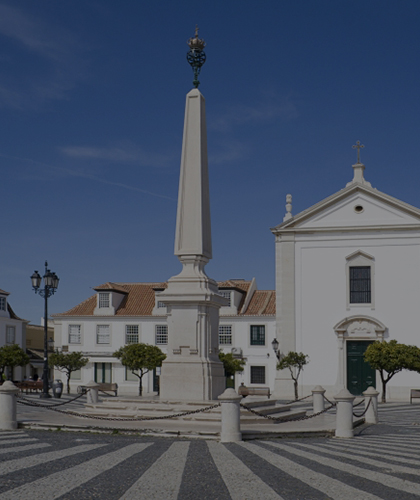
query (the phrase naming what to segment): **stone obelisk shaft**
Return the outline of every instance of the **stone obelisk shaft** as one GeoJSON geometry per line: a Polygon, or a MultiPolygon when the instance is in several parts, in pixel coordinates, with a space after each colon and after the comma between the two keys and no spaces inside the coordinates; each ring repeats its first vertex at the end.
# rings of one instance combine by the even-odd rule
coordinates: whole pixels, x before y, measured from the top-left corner
{"type": "Polygon", "coordinates": [[[196,88],[187,94],[185,116],[175,241],[175,252],[183,266],[181,273],[168,280],[168,288],[159,295],[159,300],[166,304],[168,319],[168,355],[162,366],[160,385],[161,399],[177,400],[213,400],[225,390],[225,382],[223,366],[218,357],[218,334],[219,310],[225,299],[219,295],[216,282],[208,278],[204,270],[205,264],[212,258],[209,190],[207,156],[207,143],[204,98],[196,88]]]}

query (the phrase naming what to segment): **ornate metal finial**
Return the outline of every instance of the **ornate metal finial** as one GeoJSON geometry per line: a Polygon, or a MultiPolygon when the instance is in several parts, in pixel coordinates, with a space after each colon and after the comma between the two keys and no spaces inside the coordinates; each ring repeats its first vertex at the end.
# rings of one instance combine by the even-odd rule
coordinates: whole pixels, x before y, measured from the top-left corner
{"type": "Polygon", "coordinates": [[[357,163],[360,164],[360,149],[364,148],[365,146],[360,144],[360,141],[358,141],[355,143],[357,144],[352,146],[353,149],[357,149],[357,163]]]}
{"type": "Polygon", "coordinates": [[[198,76],[202,66],[206,60],[206,56],[204,51],[204,47],[206,46],[205,40],[198,37],[198,27],[196,24],[195,36],[186,41],[190,48],[189,52],[187,54],[187,60],[192,67],[193,68],[194,76],[193,84],[196,89],[199,85],[198,76]]]}

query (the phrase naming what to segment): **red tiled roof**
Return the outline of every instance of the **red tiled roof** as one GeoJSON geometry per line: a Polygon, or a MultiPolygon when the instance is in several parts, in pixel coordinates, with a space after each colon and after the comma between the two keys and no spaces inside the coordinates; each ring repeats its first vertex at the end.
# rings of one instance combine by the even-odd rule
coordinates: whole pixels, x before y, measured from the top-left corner
{"type": "Polygon", "coordinates": [[[275,291],[259,290],[255,291],[249,304],[246,310],[242,315],[249,316],[272,315],[275,315],[275,291]]]}
{"type": "Polygon", "coordinates": [[[103,291],[101,290],[110,291],[115,291],[126,294],[128,292],[126,288],[118,284],[108,282],[104,284],[94,288],[95,291],[103,291]]]}
{"type": "MultiPolygon", "coordinates": [[[[163,282],[157,283],[107,283],[93,289],[96,290],[124,291],[125,295],[114,316],[151,316],[155,303],[155,289],[167,289],[167,283],[163,282]]],[[[242,315],[250,316],[263,315],[275,315],[275,291],[256,290],[246,310],[242,315]]],[[[96,294],[67,311],[59,314],[54,314],[53,317],[72,316],[92,316],[97,303],[97,297],[96,294]]],[[[244,294],[238,311],[240,311],[251,283],[250,281],[234,280],[230,280],[222,282],[217,282],[219,287],[225,289],[238,289],[244,294]]]]}

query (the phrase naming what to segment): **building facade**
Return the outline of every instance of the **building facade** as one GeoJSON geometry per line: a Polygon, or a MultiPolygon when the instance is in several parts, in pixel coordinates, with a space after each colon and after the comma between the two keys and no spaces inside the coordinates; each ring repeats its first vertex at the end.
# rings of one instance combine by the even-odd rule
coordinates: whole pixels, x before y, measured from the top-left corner
{"type": "MultiPolygon", "coordinates": [[[[372,341],[394,339],[404,344],[419,345],[420,263],[420,210],[375,189],[364,178],[364,164],[358,163],[353,166],[354,178],[344,189],[295,216],[291,216],[291,198],[289,194],[286,215],[282,224],[272,229],[276,240],[277,335],[281,352],[300,351],[309,355],[310,361],[299,379],[301,394],[308,394],[314,385],[322,385],[330,396],[345,387],[358,396],[371,384],[381,389],[379,375],[364,362],[363,353],[372,341]]],[[[420,385],[420,373],[403,371],[395,376],[388,385],[388,398],[409,400],[409,389],[420,385]]],[[[293,394],[288,373],[277,372],[275,394],[284,396],[293,394]]]]}
{"type": "MultiPolygon", "coordinates": [[[[159,299],[159,293],[166,289],[167,283],[106,283],[94,289],[96,293],[85,301],[64,313],[54,315],[55,333],[55,347],[65,352],[80,351],[89,359],[89,363],[80,371],[72,374],[71,389],[75,393],[77,386],[87,384],[91,379],[100,382],[117,382],[120,394],[138,394],[138,377],[126,370],[112,354],[123,345],[140,342],[158,346],[163,352],[167,354],[168,336],[167,309],[159,299]]],[[[276,367],[276,358],[272,350],[271,343],[275,335],[275,291],[257,290],[255,279],[251,281],[231,280],[218,283],[219,291],[227,300],[228,305],[221,307],[219,326],[219,348],[226,352],[232,352],[236,356],[246,359],[245,372],[237,374],[233,383],[236,388],[242,383],[252,386],[274,386],[276,367]]],[[[159,370],[146,375],[143,380],[143,395],[156,394],[159,386],[159,370]]],[[[56,371],[55,377],[60,379],[60,372],[56,371]]]]}
{"type": "MultiPolygon", "coordinates": [[[[26,325],[28,322],[18,317],[14,312],[9,302],[9,293],[0,289],[0,347],[7,345],[18,344],[24,351],[26,348],[26,325]]],[[[15,367],[12,373],[8,373],[8,378],[19,381],[23,379],[26,373],[26,367],[15,367]]]]}

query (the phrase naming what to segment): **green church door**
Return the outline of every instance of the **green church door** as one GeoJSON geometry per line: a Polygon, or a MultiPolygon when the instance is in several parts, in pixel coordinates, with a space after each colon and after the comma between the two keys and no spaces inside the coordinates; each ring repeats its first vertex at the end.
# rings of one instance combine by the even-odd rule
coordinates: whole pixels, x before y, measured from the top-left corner
{"type": "Polygon", "coordinates": [[[375,387],[376,383],[376,374],[374,369],[369,365],[371,364],[365,362],[363,356],[368,346],[372,342],[368,341],[347,341],[347,387],[350,393],[356,396],[360,396],[369,386],[375,387]]]}

